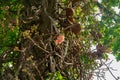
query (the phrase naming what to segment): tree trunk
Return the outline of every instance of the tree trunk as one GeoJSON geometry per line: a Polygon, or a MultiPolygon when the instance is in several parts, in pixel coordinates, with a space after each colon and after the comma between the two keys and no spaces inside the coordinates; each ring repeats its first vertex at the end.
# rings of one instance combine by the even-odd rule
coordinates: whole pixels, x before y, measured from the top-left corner
{"type": "MultiPolygon", "coordinates": [[[[21,52],[19,58],[17,65],[16,72],[18,72],[19,72],[19,75],[16,73],[16,77],[18,75],[19,77],[19,78],[23,79],[27,78],[27,76],[33,80],[34,80],[34,77],[37,80],[43,80],[45,76],[50,72],[48,71],[55,72],[55,66],[53,67],[54,64],[54,60],[52,56],[50,58],[50,53],[44,50],[44,44],[42,47],[40,42],[42,38],[44,42],[42,43],[46,44],[46,42],[45,42],[51,35],[41,37],[42,34],[44,34],[46,35],[51,33],[51,29],[53,28],[53,22],[52,24],[51,17],[52,19],[55,17],[56,1],[58,0],[36,0],[30,1],[32,0],[26,0],[28,1],[23,0],[24,6],[23,17],[23,21],[22,19],[23,24],[21,30],[23,31],[23,38],[21,38],[20,47],[21,52]],[[37,27],[37,29],[33,31],[31,30],[35,27],[33,26],[37,27]],[[25,37],[24,38],[25,34],[24,33],[27,33],[27,31],[29,35],[25,37]],[[21,67],[19,69],[19,66],[23,66],[21,67]]],[[[53,50],[48,49],[49,47],[47,49],[51,51],[53,50]]]]}

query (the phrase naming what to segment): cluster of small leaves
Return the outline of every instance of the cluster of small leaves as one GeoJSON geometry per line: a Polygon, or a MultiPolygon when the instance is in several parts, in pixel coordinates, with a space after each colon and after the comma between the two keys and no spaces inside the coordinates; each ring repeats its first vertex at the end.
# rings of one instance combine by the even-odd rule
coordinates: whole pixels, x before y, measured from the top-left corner
{"type": "Polygon", "coordinates": [[[20,16],[20,14],[18,13],[20,9],[21,7],[22,9],[22,7],[21,3],[20,3],[15,0],[12,0],[8,1],[0,1],[0,5],[1,3],[0,8],[0,22],[1,20],[0,25],[0,39],[1,37],[0,42],[0,51],[4,51],[4,48],[11,47],[17,43],[17,40],[20,35],[19,30],[18,24],[19,20],[18,20],[20,16]]]}
{"type": "Polygon", "coordinates": [[[119,0],[113,1],[115,0],[105,0],[107,1],[102,1],[101,4],[97,4],[100,10],[100,12],[101,16],[102,14],[101,19],[99,23],[99,27],[101,31],[104,35],[103,39],[102,40],[104,45],[108,45],[110,48],[111,46],[112,52],[116,57],[116,58],[119,62],[120,58],[119,54],[120,50],[120,41],[119,41],[120,39],[119,34],[120,36],[119,25],[120,27],[119,21],[120,23],[120,17],[119,12],[120,14],[119,10],[120,4],[119,0]],[[117,8],[119,9],[114,9],[117,8]]]}
{"type": "Polygon", "coordinates": [[[20,35],[19,26],[20,28],[19,24],[19,20],[20,16],[21,16],[20,11],[21,10],[23,6],[22,5],[19,1],[15,0],[4,0],[6,1],[0,0],[0,69],[1,67],[0,72],[0,76],[1,74],[0,78],[1,77],[3,73],[5,77],[6,75],[4,73],[5,70],[10,69],[12,70],[14,68],[10,68],[13,66],[14,62],[13,62],[16,57],[17,55],[18,57],[18,53],[13,51],[13,49],[17,44],[19,40],[20,35]]]}

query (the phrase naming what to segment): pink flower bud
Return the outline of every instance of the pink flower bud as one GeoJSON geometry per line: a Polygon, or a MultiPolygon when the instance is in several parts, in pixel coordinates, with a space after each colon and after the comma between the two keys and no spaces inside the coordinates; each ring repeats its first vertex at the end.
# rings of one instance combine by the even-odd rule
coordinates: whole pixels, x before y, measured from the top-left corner
{"type": "Polygon", "coordinates": [[[64,35],[59,35],[55,41],[55,43],[56,45],[61,44],[64,40],[65,36],[64,38],[64,35]]]}

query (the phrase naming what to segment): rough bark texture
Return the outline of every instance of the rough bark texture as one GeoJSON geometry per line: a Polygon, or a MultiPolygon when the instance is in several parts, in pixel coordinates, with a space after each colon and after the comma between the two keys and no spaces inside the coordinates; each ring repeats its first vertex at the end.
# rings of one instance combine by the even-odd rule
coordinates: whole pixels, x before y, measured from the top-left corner
{"type": "MultiPolygon", "coordinates": [[[[24,31],[23,34],[28,31],[28,36],[22,38],[20,44],[20,48],[22,51],[20,53],[17,65],[16,70],[18,73],[15,74],[17,80],[17,78],[23,79],[22,80],[27,78],[27,77],[31,80],[44,80],[44,79],[47,75],[50,72],[54,72],[55,70],[55,66],[54,68],[49,65],[54,65],[54,61],[49,62],[51,61],[49,60],[53,60],[52,57],[52,56],[50,58],[50,54],[51,55],[53,54],[44,50],[45,49],[45,45],[44,44],[50,43],[48,39],[50,38],[50,35],[47,35],[51,33],[51,29],[53,26],[52,27],[52,22],[50,18],[50,17],[54,18],[55,14],[56,0],[36,0],[30,1],[32,0],[26,0],[28,1],[23,1],[24,3],[25,9],[24,7],[23,24],[22,31],[24,31]],[[34,25],[36,29],[32,32],[31,30],[33,26],[34,29],[34,25]],[[43,34],[47,36],[41,36],[42,34],[43,34]],[[44,42],[40,42],[43,40],[44,40],[44,42]]],[[[50,50],[50,46],[48,46],[47,45],[46,50],[50,50]]]]}

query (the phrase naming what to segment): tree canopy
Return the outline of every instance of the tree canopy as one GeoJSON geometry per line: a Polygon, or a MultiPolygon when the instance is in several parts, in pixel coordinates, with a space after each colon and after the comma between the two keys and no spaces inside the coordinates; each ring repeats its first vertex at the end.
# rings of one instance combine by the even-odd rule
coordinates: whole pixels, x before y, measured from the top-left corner
{"type": "MultiPolygon", "coordinates": [[[[109,69],[103,60],[107,60],[110,53],[116,56],[116,58],[119,62],[120,58],[120,19],[119,11],[120,5],[120,0],[0,0],[0,78],[3,80],[61,80],[89,80],[93,79],[94,74],[99,78],[105,78],[101,75],[105,72],[104,71],[97,75],[101,71],[100,67],[104,65],[109,69]],[[95,70],[99,70],[96,73],[95,70]],[[101,62],[97,62],[97,60],[100,61],[101,62]]],[[[118,79],[114,76],[113,76],[116,80],[118,79]]]]}

